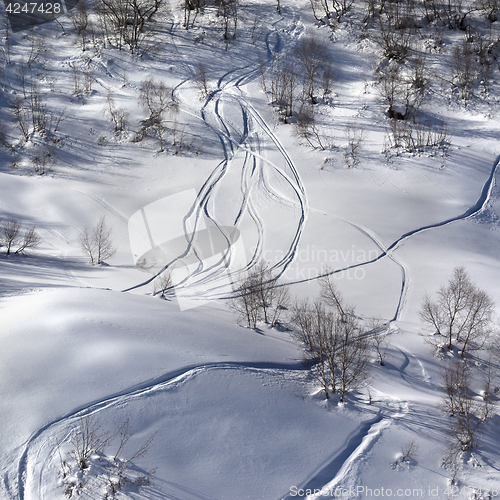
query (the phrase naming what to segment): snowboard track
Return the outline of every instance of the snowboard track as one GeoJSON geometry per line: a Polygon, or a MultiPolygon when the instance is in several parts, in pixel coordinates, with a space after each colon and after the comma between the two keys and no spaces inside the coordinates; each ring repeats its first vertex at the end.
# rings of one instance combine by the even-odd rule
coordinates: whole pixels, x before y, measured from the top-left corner
{"type": "MultiPolygon", "coordinates": [[[[259,68],[251,64],[230,70],[218,79],[217,88],[209,93],[200,111],[201,120],[217,137],[221,145],[224,158],[214,169],[201,187],[191,208],[184,218],[184,230],[186,237],[186,250],[175,259],[165,263],[161,270],[145,281],[122,291],[127,292],[149,284],[177,261],[192,253],[198,258],[197,270],[176,284],[176,290],[189,293],[189,286],[204,285],[204,295],[212,299],[229,298],[227,288],[217,284],[217,278],[232,262],[231,245],[214,213],[216,195],[229,171],[241,167],[240,184],[242,199],[233,224],[238,227],[246,213],[253,223],[257,234],[255,250],[244,267],[228,273],[230,279],[242,271],[248,271],[257,264],[262,257],[265,238],[265,225],[259,214],[251,193],[258,189],[266,193],[268,198],[299,209],[299,220],[289,238],[288,248],[279,262],[275,263],[272,268],[277,278],[281,277],[293,260],[303,231],[307,215],[307,203],[305,190],[296,167],[285,149],[262,117],[245,98],[241,87],[255,79],[259,73],[259,68]],[[194,243],[195,232],[187,229],[199,227],[203,216],[216,228],[227,241],[227,247],[218,261],[208,266],[198,257],[194,243]],[[266,180],[265,168],[270,169],[283,179],[295,195],[290,200],[272,188],[266,180]],[[284,168],[273,163],[260,153],[261,136],[271,143],[279,153],[284,164],[284,168]],[[242,131],[225,116],[224,105],[239,111],[243,127],[242,131]],[[236,156],[243,153],[243,161],[236,156]]],[[[285,20],[283,15],[273,25],[273,30],[267,34],[265,42],[269,62],[275,52],[283,49],[284,44],[276,26],[285,20]],[[276,39],[272,49],[271,41],[274,35],[276,39]]],[[[187,83],[188,79],[176,86],[176,94],[187,83]]],[[[293,12],[293,26],[297,29],[297,14],[293,12]]],[[[200,291],[197,287],[194,297],[200,296],[200,291]]]]}

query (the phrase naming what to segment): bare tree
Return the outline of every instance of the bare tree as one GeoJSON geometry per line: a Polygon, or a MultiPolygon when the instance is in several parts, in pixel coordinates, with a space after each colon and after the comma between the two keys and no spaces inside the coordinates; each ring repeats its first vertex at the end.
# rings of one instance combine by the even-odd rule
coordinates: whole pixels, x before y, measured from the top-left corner
{"type": "Polygon", "coordinates": [[[439,288],[437,301],[433,301],[426,293],[420,312],[420,316],[423,321],[433,326],[436,334],[446,336],[446,349],[452,349],[454,342],[461,344],[461,356],[464,357],[466,352],[475,349],[480,349],[494,330],[493,322],[494,302],[488,294],[476,286],[471,280],[464,267],[456,267],[451,278],[446,286],[439,288]]]}
{"type": "Polygon", "coordinates": [[[334,12],[336,13],[337,21],[340,22],[343,16],[348,13],[354,3],[354,0],[332,0],[332,4],[334,12]]]}
{"type": "Polygon", "coordinates": [[[239,0],[218,0],[218,5],[217,16],[221,18],[222,28],[223,32],[223,36],[226,43],[226,51],[228,48],[228,44],[230,40],[235,38],[236,36],[238,17],[238,8],[239,0]]]}
{"type": "Polygon", "coordinates": [[[272,60],[270,70],[271,73],[269,89],[271,93],[271,102],[276,106],[286,122],[288,117],[292,116],[296,90],[297,86],[297,77],[292,60],[287,56],[275,55],[272,60]]]}
{"type": "Polygon", "coordinates": [[[337,392],[337,374],[336,369],[337,359],[337,344],[338,340],[334,326],[337,321],[337,315],[332,311],[327,309],[322,301],[318,300],[311,305],[306,301],[295,304],[293,310],[292,323],[294,327],[293,337],[301,343],[303,364],[320,384],[327,400],[330,396],[330,391],[337,392]]]}
{"type": "Polygon", "coordinates": [[[88,467],[88,461],[94,453],[102,452],[108,444],[110,440],[109,434],[102,431],[95,415],[87,413],[79,415],[79,426],[71,440],[73,448],[70,454],[77,464],[78,468],[82,471],[88,467]]]}
{"type": "Polygon", "coordinates": [[[132,461],[145,456],[153,445],[153,440],[156,433],[149,437],[140,447],[128,454],[124,454],[128,443],[134,434],[128,419],[123,422],[118,428],[117,433],[112,435],[108,432],[102,430],[97,416],[87,411],[79,415],[78,425],[69,441],[72,447],[68,454],[72,461],[63,460],[58,439],[57,444],[63,476],[62,484],[65,494],[68,498],[83,494],[87,489],[89,494],[97,494],[94,488],[102,482],[106,489],[103,499],[112,499],[126,484],[140,487],[149,484],[156,469],[138,473],[137,469],[132,466],[132,461]],[[106,456],[105,450],[115,438],[118,438],[118,446],[114,456],[106,456]],[[100,482],[86,481],[86,474],[89,467],[100,482]]]}
{"type": "Polygon", "coordinates": [[[183,26],[188,30],[190,26],[194,26],[196,18],[200,11],[201,7],[205,4],[205,0],[183,0],[184,21],[183,26]]]}
{"type": "Polygon", "coordinates": [[[161,294],[160,295],[161,298],[166,298],[166,294],[173,292],[173,283],[170,272],[165,271],[155,280],[154,285],[153,295],[161,294]]]}
{"type": "Polygon", "coordinates": [[[178,112],[178,106],[173,97],[173,91],[169,88],[161,81],[155,81],[153,77],[149,77],[141,83],[139,98],[142,105],[149,114],[149,116],[144,122],[144,130],[146,131],[151,128],[155,130],[160,141],[160,147],[163,152],[163,141],[166,130],[166,128],[163,122],[166,114],[174,114],[178,112]]]}
{"type": "Polygon", "coordinates": [[[115,127],[115,131],[123,131],[125,128],[126,120],[128,113],[122,108],[115,108],[114,98],[112,92],[108,90],[107,101],[108,107],[105,112],[109,114],[113,122],[115,127]]]}
{"type": "Polygon", "coordinates": [[[45,38],[40,36],[36,36],[34,32],[34,27],[32,27],[30,37],[30,51],[27,64],[30,69],[32,65],[45,50],[45,42],[46,44],[45,38]]]}
{"type": "Polygon", "coordinates": [[[295,54],[301,65],[303,77],[303,93],[305,98],[310,100],[312,104],[316,104],[315,90],[318,83],[321,70],[327,64],[328,58],[328,51],[327,47],[322,41],[315,37],[302,37],[295,49],[295,54]]]}
{"type": "Polygon", "coordinates": [[[254,281],[254,277],[250,275],[242,275],[238,281],[233,286],[233,293],[234,297],[231,302],[231,307],[239,313],[241,318],[245,319],[249,328],[255,329],[260,316],[260,305],[259,298],[256,292],[257,285],[254,281]]]}
{"type": "Polygon", "coordinates": [[[36,225],[24,230],[23,231],[21,222],[17,220],[13,220],[9,221],[0,221],[0,246],[4,246],[6,255],[10,255],[12,253],[19,254],[23,254],[29,249],[36,248],[41,243],[41,239],[36,231],[36,225]]]}
{"type": "Polygon", "coordinates": [[[369,352],[369,344],[365,331],[363,331],[354,314],[354,310],[351,309],[345,319],[337,322],[339,330],[339,358],[337,367],[339,371],[339,387],[340,401],[343,402],[346,394],[363,386],[367,383],[370,374],[368,354],[369,352]]]}
{"type": "Polygon", "coordinates": [[[387,356],[387,348],[389,344],[388,339],[388,327],[379,320],[377,319],[373,319],[369,327],[371,344],[375,350],[380,365],[384,367],[387,356]]]}
{"type": "Polygon", "coordinates": [[[351,123],[346,125],[345,129],[345,133],[347,140],[347,144],[344,149],[344,158],[346,165],[350,168],[354,167],[358,165],[360,160],[359,159],[363,143],[366,136],[366,131],[362,127],[358,127],[351,123]]]}
{"type": "Polygon", "coordinates": [[[13,249],[13,247],[20,243],[21,237],[20,233],[21,231],[21,223],[18,221],[7,221],[1,223],[0,230],[0,235],[2,246],[4,246],[6,255],[10,255],[13,249]]]}
{"type": "Polygon", "coordinates": [[[425,98],[425,89],[421,86],[416,87],[414,75],[407,77],[403,76],[402,65],[395,61],[391,61],[386,67],[378,70],[379,84],[379,91],[387,107],[387,114],[390,119],[403,120],[414,119],[425,98]]]}
{"type": "Polygon", "coordinates": [[[102,28],[108,39],[111,38],[118,46],[120,50],[125,44],[132,53],[142,56],[149,48],[149,44],[154,33],[151,23],[152,18],[162,6],[164,0],[98,0],[96,4],[96,9],[102,28]]]}
{"type": "Polygon", "coordinates": [[[455,476],[458,463],[458,459],[463,453],[477,446],[483,424],[486,420],[492,416],[494,408],[492,399],[486,395],[482,399],[477,397],[471,389],[471,370],[467,360],[454,360],[446,365],[443,372],[443,382],[444,396],[440,407],[449,419],[448,435],[450,439],[445,461],[453,466],[455,476]]]}
{"type": "Polygon", "coordinates": [[[418,444],[414,439],[403,444],[401,450],[401,461],[403,462],[407,461],[411,458],[413,458],[418,454],[419,448],[418,444]]]}
{"type": "Polygon", "coordinates": [[[261,320],[273,327],[279,324],[280,317],[283,311],[287,308],[289,301],[289,294],[286,285],[273,275],[272,270],[266,262],[260,261],[252,270],[240,277],[238,281],[233,287],[233,291],[234,297],[232,301],[232,308],[239,312],[241,316],[245,318],[249,327],[256,329],[257,322],[261,320]]]}
{"type": "Polygon", "coordinates": [[[82,249],[89,257],[92,264],[100,264],[105,260],[110,258],[115,255],[116,251],[111,238],[111,229],[108,228],[105,221],[105,216],[103,216],[97,224],[91,231],[87,227],[80,233],[79,238],[80,245],[82,249]]]}
{"type": "Polygon", "coordinates": [[[86,1],[79,1],[75,8],[69,11],[69,15],[73,25],[76,32],[80,38],[82,50],[84,53],[86,49],[86,38],[88,34],[88,29],[91,28],[89,13],[87,7],[86,1]]]}
{"type": "Polygon", "coordinates": [[[472,45],[465,37],[460,45],[454,45],[450,67],[454,84],[460,91],[460,96],[464,102],[467,102],[471,97],[473,93],[475,80],[476,80],[478,72],[477,64],[472,45]]]}
{"type": "MultiPolygon", "coordinates": [[[[398,28],[395,21],[394,17],[390,15],[387,15],[379,18],[380,36],[379,42],[381,46],[384,55],[387,59],[401,62],[407,57],[411,50],[412,46],[412,30],[408,27],[398,28]]],[[[394,2],[394,6],[398,4],[398,2],[394,2]]]]}
{"type": "Polygon", "coordinates": [[[319,149],[324,150],[325,148],[318,128],[316,124],[314,109],[310,102],[303,102],[296,116],[296,121],[295,128],[297,136],[307,141],[308,144],[314,149],[319,149]]]}
{"type": "Polygon", "coordinates": [[[329,391],[339,394],[342,403],[347,393],[365,385],[369,378],[369,345],[365,331],[357,319],[354,309],[346,304],[329,279],[323,279],[322,284],[322,297],[310,306],[308,302],[300,303],[294,307],[292,323],[296,327],[293,336],[302,343],[304,361],[313,375],[321,384],[327,398],[329,397],[329,391]]]}
{"type": "Polygon", "coordinates": [[[201,99],[203,99],[207,97],[209,93],[208,80],[205,65],[201,62],[199,62],[196,67],[195,73],[194,71],[193,75],[194,81],[199,90],[201,99]]]}
{"type": "Polygon", "coordinates": [[[320,297],[323,302],[330,307],[334,308],[341,315],[341,319],[345,319],[349,306],[345,302],[337,287],[333,282],[328,268],[325,268],[323,274],[319,279],[320,289],[320,297]]]}

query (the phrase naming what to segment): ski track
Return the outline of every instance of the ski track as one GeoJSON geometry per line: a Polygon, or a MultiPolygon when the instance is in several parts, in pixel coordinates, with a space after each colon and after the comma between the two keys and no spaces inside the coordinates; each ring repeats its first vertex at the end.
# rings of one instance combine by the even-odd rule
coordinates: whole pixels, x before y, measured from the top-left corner
{"type": "MultiPolygon", "coordinates": [[[[205,295],[213,299],[227,297],[228,293],[223,286],[217,285],[217,279],[221,273],[221,267],[227,268],[231,261],[230,242],[223,232],[211,207],[216,207],[216,195],[230,169],[241,168],[241,183],[242,201],[235,219],[235,227],[247,214],[254,224],[257,234],[256,249],[244,268],[233,271],[230,275],[249,270],[261,259],[265,238],[265,225],[259,214],[252,192],[262,187],[271,199],[300,209],[300,217],[287,250],[281,260],[272,267],[279,277],[284,273],[293,260],[302,234],[306,218],[307,208],[305,189],[295,166],[285,149],[262,117],[246,100],[240,87],[255,79],[259,73],[259,68],[253,63],[246,66],[228,71],[218,79],[217,88],[209,94],[200,111],[201,120],[216,134],[220,142],[224,158],[212,172],[198,192],[197,198],[188,214],[184,217],[184,225],[186,237],[187,247],[184,253],[171,262],[166,263],[159,273],[147,280],[123,291],[130,291],[150,283],[176,261],[185,257],[192,251],[197,258],[196,249],[193,243],[195,236],[186,228],[197,228],[202,215],[221,231],[228,243],[227,249],[217,263],[207,267],[202,260],[198,258],[198,267],[192,274],[176,285],[176,289],[189,292],[190,285],[204,285],[205,295]],[[275,191],[266,183],[265,168],[271,168],[277,172],[292,189],[297,200],[290,200],[275,191]],[[260,154],[260,138],[262,134],[279,152],[285,164],[284,170],[260,154]],[[242,131],[227,117],[224,111],[225,106],[239,111],[243,125],[242,131]],[[246,154],[242,162],[236,156],[242,153],[246,154]],[[220,293],[216,290],[222,287],[220,293]]],[[[283,46],[282,38],[277,29],[277,25],[285,20],[283,14],[280,19],[273,24],[273,30],[266,35],[266,45],[269,63],[274,52],[282,50],[283,46]],[[271,39],[274,34],[277,39],[271,49],[271,39]]],[[[297,13],[293,11],[291,32],[301,31],[297,13]]],[[[184,84],[190,80],[185,80],[174,89],[177,95],[184,84]]],[[[194,294],[199,297],[198,289],[194,294]]]]}
{"type": "MultiPolygon", "coordinates": [[[[491,196],[492,189],[496,184],[495,177],[500,161],[500,155],[495,161],[491,170],[490,174],[484,184],[479,197],[475,204],[461,214],[437,223],[426,225],[407,232],[402,235],[386,248],[384,246],[380,239],[361,226],[349,221],[345,221],[365,234],[382,250],[381,254],[372,260],[355,264],[334,270],[321,276],[333,275],[341,272],[375,263],[384,258],[388,257],[396,263],[401,269],[402,274],[401,285],[401,290],[395,313],[390,322],[398,321],[403,313],[410,281],[410,274],[406,265],[401,262],[393,255],[395,251],[404,241],[415,235],[425,231],[439,228],[458,221],[469,219],[484,210],[491,196]]],[[[312,278],[307,278],[291,282],[288,284],[297,284],[317,280],[320,276],[312,278]]]]}
{"type": "MultiPolygon", "coordinates": [[[[389,408],[385,410],[380,409],[375,417],[368,421],[361,424],[358,429],[348,436],[344,448],[339,452],[326,464],[297,488],[308,490],[333,491],[344,481],[348,481],[353,474],[358,463],[373,447],[384,429],[388,428],[395,420],[403,418],[408,411],[408,404],[387,394],[381,393],[386,400],[397,403],[398,409],[396,413],[389,408]]],[[[307,500],[315,500],[325,496],[320,493],[307,496],[307,500]]],[[[282,500],[290,500],[296,496],[289,493],[280,498],[282,500]]]]}
{"type": "MultiPolygon", "coordinates": [[[[232,165],[236,154],[244,150],[245,156],[241,168],[241,184],[242,202],[235,220],[235,227],[247,212],[258,230],[257,249],[246,266],[248,270],[257,263],[261,255],[265,231],[265,227],[253,202],[252,191],[259,184],[272,199],[301,208],[301,215],[287,253],[273,268],[281,276],[293,260],[303,231],[308,208],[305,190],[296,167],[283,146],[262,117],[244,97],[240,87],[256,78],[259,69],[249,66],[226,72],[219,78],[217,89],[210,94],[200,111],[201,117],[209,129],[216,133],[222,148],[224,159],[213,171],[200,190],[195,203],[185,218],[185,225],[194,217],[194,228],[203,214],[219,227],[209,207],[213,206],[217,189],[232,165]],[[265,165],[279,173],[293,189],[297,200],[287,199],[272,190],[266,181],[265,165]],[[281,169],[260,154],[260,134],[274,145],[284,159],[287,172],[281,169]],[[223,108],[225,103],[239,106],[244,128],[242,132],[224,116],[223,108]],[[234,95],[231,90],[238,91],[239,95],[234,95]]],[[[242,363],[219,362],[182,368],[76,409],[61,417],[48,423],[35,431],[25,444],[18,463],[16,477],[17,494],[13,490],[7,471],[2,480],[10,499],[25,500],[27,475],[30,463],[30,454],[44,436],[57,426],[69,424],[83,411],[97,412],[170,385],[211,369],[302,369],[298,364],[242,363]]],[[[344,449],[310,479],[306,481],[304,488],[316,489],[324,487],[333,488],[349,475],[359,457],[371,449],[383,430],[405,413],[399,413],[390,417],[384,416],[379,413],[375,418],[363,424],[348,440],[344,449]]],[[[407,267],[392,255],[402,243],[416,234],[470,218],[483,210],[490,198],[500,157],[495,162],[476,203],[460,215],[406,232],[387,247],[370,231],[352,222],[346,221],[369,237],[381,249],[381,254],[372,260],[332,271],[332,274],[374,263],[387,256],[401,268],[402,275],[400,296],[393,321],[398,320],[405,305],[410,276],[407,267]]],[[[283,41],[276,26],[284,20],[284,16],[274,24],[274,30],[265,35],[268,59],[283,49],[283,41]],[[273,48],[270,40],[275,37],[273,48]]],[[[172,483],[172,498],[209,498],[183,486],[172,483]]],[[[204,270],[202,260],[194,277],[202,278],[207,285],[218,274],[220,263],[204,270]]],[[[404,369],[409,365],[409,359],[405,351],[419,363],[423,380],[428,383],[429,377],[421,361],[413,354],[401,348],[406,359],[404,369]]],[[[91,197],[119,219],[126,221],[123,215],[95,195],[84,193],[91,197]]],[[[125,291],[140,287],[151,282],[173,262],[167,263],[162,271],[148,280],[125,291]]],[[[44,464],[56,453],[53,448],[42,467],[42,471],[36,479],[41,484],[44,464]]],[[[188,249],[181,258],[194,249],[189,241],[188,249]]],[[[189,79],[185,80],[175,88],[177,92],[189,79]]],[[[300,283],[317,278],[312,278],[293,282],[300,283]]]]}
{"type": "MultiPolygon", "coordinates": [[[[70,426],[78,419],[82,412],[94,414],[117,405],[121,405],[155,391],[160,391],[175,384],[179,384],[193,377],[211,370],[226,370],[230,369],[248,371],[273,370],[288,370],[292,371],[305,370],[300,362],[288,363],[253,362],[228,362],[224,361],[188,366],[166,373],[161,376],[136,385],[77,408],[66,414],[44,425],[34,432],[23,446],[17,466],[16,478],[17,492],[13,491],[10,483],[8,471],[4,473],[3,482],[7,492],[11,499],[26,500],[32,500],[31,495],[25,492],[31,487],[27,484],[28,472],[34,470],[30,468],[32,455],[39,456],[41,450],[50,446],[49,454],[40,466],[42,470],[37,474],[31,474],[38,483],[38,494],[43,496],[42,480],[43,470],[55,452],[55,447],[46,436],[52,432],[56,426],[70,426]]],[[[44,500],[41,496],[33,500],[44,500]]]]}

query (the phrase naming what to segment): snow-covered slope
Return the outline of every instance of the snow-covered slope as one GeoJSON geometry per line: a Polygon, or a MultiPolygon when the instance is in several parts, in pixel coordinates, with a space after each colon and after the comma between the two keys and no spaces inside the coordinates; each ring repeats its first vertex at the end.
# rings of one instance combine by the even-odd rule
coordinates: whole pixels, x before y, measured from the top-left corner
{"type": "MultiPolygon", "coordinates": [[[[458,482],[450,488],[450,470],[441,465],[447,442],[447,419],[439,409],[443,358],[434,357],[418,313],[424,292],[433,293],[450,277],[453,267],[464,264],[474,280],[500,304],[500,211],[498,186],[498,85],[493,81],[489,95],[465,105],[456,102],[430,72],[432,101],[422,109],[435,123],[446,122],[451,147],[447,153],[399,154],[384,150],[388,124],[374,72],[380,54],[374,39],[358,37],[352,25],[317,26],[307,1],[284,1],[279,15],[273,1],[247,2],[236,38],[227,47],[216,28],[217,18],[206,12],[197,26],[185,31],[176,5],[163,15],[156,50],[141,57],[100,42],[83,52],[69,20],[39,26],[34,32],[45,40],[44,50],[26,72],[40,84],[48,109],[66,116],[60,125],[56,164],[43,176],[33,170],[32,157],[40,138],[35,134],[23,144],[9,103],[22,94],[18,72],[31,51],[30,32],[9,35],[9,63],[4,59],[0,116],[15,155],[5,148],[0,152],[0,218],[37,226],[42,245],[25,255],[0,256],[0,497],[12,500],[64,499],[64,464],[82,414],[94,415],[102,429],[116,437],[104,452],[112,457],[118,446],[117,430],[128,418],[133,435],[125,450],[128,454],[154,435],[150,450],[132,462],[135,473],[157,469],[151,482],[139,488],[129,485],[116,497],[144,499],[239,499],[322,498],[318,491],[325,486],[333,497],[473,498],[473,488],[499,492],[498,414],[486,423],[480,446],[462,467],[458,482]],[[230,284],[239,271],[252,269],[262,259],[268,261],[297,298],[317,296],[317,276],[329,267],[334,283],[362,317],[378,317],[391,322],[386,365],[378,366],[374,354],[369,387],[340,406],[335,396],[327,402],[300,362],[300,347],[286,331],[260,325],[256,331],[237,325],[237,315],[226,306],[230,284]],[[260,81],[261,67],[268,68],[273,54],[290,55],[301,37],[313,35],[326,42],[336,75],[332,92],[317,105],[317,120],[327,149],[314,151],[301,142],[292,124],[284,124],[269,105],[260,81]],[[135,250],[175,239],[179,228],[237,227],[238,257],[230,262],[215,258],[191,269],[192,274],[175,288],[179,296],[165,300],[153,295],[153,275],[142,272],[135,250]],[[155,137],[136,140],[146,113],[139,103],[140,84],[149,75],[173,89],[179,108],[175,133],[162,153],[155,137]],[[78,240],[84,227],[92,227],[104,215],[117,253],[103,265],[90,266],[78,240]],[[359,164],[354,168],[344,166],[345,126],[354,124],[366,133],[359,164]],[[114,132],[107,97],[129,114],[125,131],[114,132]],[[75,68],[91,67],[92,90],[75,92],[75,68]],[[206,68],[210,93],[201,99],[193,76],[200,61],[206,68]],[[401,449],[414,440],[419,450],[408,461],[400,461],[401,449]]],[[[82,498],[103,498],[105,485],[96,481],[99,460],[95,457],[82,498]]],[[[433,72],[445,65],[439,49],[426,54],[433,72]]],[[[486,370],[484,354],[476,355],[476,387],[486,370]]],[[[458,35],[444,34],[445,45],[458,35]]]]}

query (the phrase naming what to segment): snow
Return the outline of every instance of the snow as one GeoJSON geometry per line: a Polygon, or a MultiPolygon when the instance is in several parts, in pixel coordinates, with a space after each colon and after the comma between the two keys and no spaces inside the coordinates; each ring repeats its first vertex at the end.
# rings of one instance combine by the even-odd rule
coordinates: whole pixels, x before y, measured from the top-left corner
{"type": "MultiPolygon", "coordinates": [[[[127,453],[154,435],[152,449],[133,463],[135,473],[157,469],[150,484],[124,490],[116,498],[204,500],[322,498],[325,491],[345,493],[348,498],[370,498],[369,490],[412,491],[404,497],[471,498],[473,488],[499,491],[498,413],[485,426],[479,448],[463,464],[458,483],[449,487],[450,470],[442,463],[447,441],[447,419],[439,409],[442,359],[434,355],[418,313],[424,292],[432,294],[450,277],[454,265],[465,265],[473,280],[500,304],[500,256],[498,162],[497,83],[488,97],[464,107],[434,87],[435,101],[423,108],[435,122],[445,121],[452,145],[447,155],[383,155],[384,132],[387,122],[373,77],[375,41],[358,39],[346,22],[333,29],[315,24],[307,1],[286,1],[280,16],[272,2],[250,1],[236,40],[226,47],[213,25],[183,30],[179,12],[168,13],[159,50],[140,58],[111,47],[88,52],[93,68],[93,92],[75,96],[71,63],[83,64],[83,56],[67,17],[59,18],[69,32],[65,36],[54,22],[35,28],[46,39],[47,51],[34,63],[50,110],[65,111],[57,162],[47,175],[36,175],[27,159],[31,143],[21,148],[19,169],[11,169],[13,158],[5,148],[0,152],[0,218],[36,226],[43,243],[27,255],[0,256],[0,497],[12,500],[55,500],[64,498],[59,452],[68,453],[81,411],[94,413],[103,429],[112,433],[128,418],[133,432],[127,453]],[[373,357],[370,388],[349,396],[344,404],[325,398],[300,364],[300,347],[285,330],[260,325],[256,331],[240,326],[224,299],[237,272],[254,267],[261,257],[270,262],[296,297],[316,297],[318,275],[330,268],[333,280],[361,317],[378,317],[391,322],[387,362],[382,368],[373,357]],[[318,120],[331,145],[326,151],[311,150],[275,115],[259,83],[259,56],[290,52],[302,35],[313,33],[329,43],[336,75],[332,93],[318,108],[318,120]],[[152,275],[137,263],[155,244],[177,246],[174,240],[185,233],[218,226],[233,230],[234,257],[223,265],[211,240],[213,256],[193,268],[189,247],[177,270],[177,296],[164,301],[153,295],[152,275]],[[177,119],[187,147],[160,152],[155,138],[133,141],[144,115],[138,99],[141,82],[148,74],[172,87],[180,108],[177,119]],[[104,214],[118,252],[102,266],[90,266],[78,243],[80,230],[94,225],[104,214]],[[345,125],[362,124],[367,135],[358,167],[344,166],[345,125]],[[116,105],[129,112],[127,132],[115,133],[106,111],[108,90],[113,92],[116,105]],[[200,60],[206,66],[211,94],[203,101],[191,77],[200,60]],[[414,440],[419,451],[406,461],[400,461],[402,446],[414,440]],[[251,36],[255,14],[260,24],[251,36]]],[[[11,35],[12,64],[4,64],[0,116],[13,141],[16,133],[7,98],[21,92],[14,70],[30,49],[26,33],[11,35]]],[[[103,498],[103,485],[85,491],[84,498],[103,498]]],[[[428,53],[431,68],[441,65],[438,52],[428,53]]],[[[485,364],[476,357],[478,385],[485,364]]],[[[117,446],[116,438],[105,452],[112,457],[117,446]]],[[[167,264],[160,259],[154,261],[156,273],[167,264]]]]}

